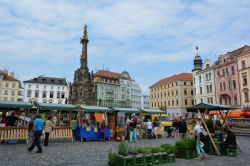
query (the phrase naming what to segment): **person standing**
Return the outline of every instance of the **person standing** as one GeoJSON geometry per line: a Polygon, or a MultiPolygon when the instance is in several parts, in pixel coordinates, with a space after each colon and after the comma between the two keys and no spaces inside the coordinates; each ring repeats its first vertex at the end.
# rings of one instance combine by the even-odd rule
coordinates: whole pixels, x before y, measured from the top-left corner
{"type": "Polygon", "coordinates": [[[129,136],[129,142],[132,142],[133,137],[135,142],[136,142],[137,136],[137,131],[136,133],[137,127],[137,119],[134,115],[130,123],[130,129],[129,134],[130,138],[129,136]]]}
{"type": "Polygon", "coordinates": [[[148,119],[148,121],[146,123],[147,128],[148,132],[148,138],[151,139],[152,137],[152,133],[151,135],[152,129],[152,123],[150,119],[148,119]]]}
{"type": "Polygon", "coordinates": [[[201,137],[199,136],[201,136],[198,130],[196,128],[195,131],[196,144],[197,158],[194,159],[199,160],[201,159],[201,155],[202,153],[204,157],[207,157],[207,154],[205,152],[203,146],[204,148],[204,142],[201,141],[201,137]]]}
{"type": "Polygon", "coordinates": [[[49,116],[46,121],[45,124],[45,135],[44,146],[48,146],[49,135],[50,133],[53,129],[53,124],[51,120],[52,118],[53,117],[49,116]]]}
{"type": "Polygon", "coordinates": [[[187,130],[187,125],[185,119],[184,119],[181,117],[180,116],[180,121],[178,127],[181,140],[183,138],[185,138],[187,130]]]}
{"type": "Polygon", "coordinates": [[[36,153],[42,153],[42,149],[40,143],[40,138],[42,134],[44,123],[41,119],[39,115],[37,115],[33,125],[32,131],[35,131],[34,138],[32,145],[28,148],[29,153],[30,152],[35,148],[33,147],[37,146],[38,150],[36,153]]]}

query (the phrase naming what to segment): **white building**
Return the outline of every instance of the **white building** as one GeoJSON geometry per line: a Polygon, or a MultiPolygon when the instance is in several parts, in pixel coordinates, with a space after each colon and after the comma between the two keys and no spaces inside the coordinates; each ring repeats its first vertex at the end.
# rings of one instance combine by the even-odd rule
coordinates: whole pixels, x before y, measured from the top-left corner
{"type": "Polygon", "coordinates": [[[36,78],[30,80],[24,81],[24,101],[28,102],[32,102],[34,101],[42,103],[52,103],[65,104],[66,100],[68,97],[68,86],[65,78],[57,78],[38,76],[40,77],[36,78]]]}
{"type": "Polygon", "coordinates": [[[150,96],[148,95],[143,95],[142,97],[141,108],[148,109],[150,109],[150,96]]]}
{"type": "Polygon", "coordinates": [[[140,109],[142,104],[141,105],[142,100],[142,96],[141,91],[142,91],[138,83],[137,83],[133,80],[131,80],[131,98],[132,108],[140,109]]]}
{"type": "Polygon", "coordinates": [[[194,100],[194,104],[205,103],[212,104],[216,104],[215,85],[213,65],[214,65],[212,61],[206,60],[202,66],[202,68],[200,69],[193,70],[193,84],[194,100]]]}

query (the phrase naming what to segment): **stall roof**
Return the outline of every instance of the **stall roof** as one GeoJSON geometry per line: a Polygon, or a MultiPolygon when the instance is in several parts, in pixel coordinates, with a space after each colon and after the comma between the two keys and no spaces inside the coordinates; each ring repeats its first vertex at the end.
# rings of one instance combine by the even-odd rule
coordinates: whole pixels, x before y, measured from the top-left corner
{"type": "Polygon", "coordinates": [[[22,109],[20,108],[24,109],[28,109],[32,108],[33,104],[32,106],[32,103],[28,102],[24,102],[12,101],[4,101],[0,100],[0,109],[22,109]]]}
{"type": "Polygon", "coordinates": [[[168,113],[159,109],[142,109],[141,108],[142,112],[150,114],[166,114],[168,113]]]}
{"type": "Polygon", "coordinates": [[[36,105],[39,109],[44,110],[51,110],[66,111],[77,111],[77,107],[73,105],[69,104],[61,104],[45,103],[37,103],[36,105]]]}
{"type": "Polygon", "coordinates": [[[124,108],[114,107],[113,109],[119,112],[132,113],[141,113],[141,111],[137,109],[133,108],[124,108]]]}
{"type": "Polygon", "coordinates": [[[80,105],[80,107],[83,111],[88,112],[112,112],[115,110],[110,109],[112,108],[104,107],[94,106],[80,105]]]}
{"type": "Polygon", "coordinates": [[[208,113],[209,111],[213,111],[226,110],[239,109],[239,107],[235,107],[223,105],[213,104],[200,103],[198,104],[187,108],[187,112],[198,112],[199,109],[200,111],[200,112],[204,113],[207,109],[208,113]]]}

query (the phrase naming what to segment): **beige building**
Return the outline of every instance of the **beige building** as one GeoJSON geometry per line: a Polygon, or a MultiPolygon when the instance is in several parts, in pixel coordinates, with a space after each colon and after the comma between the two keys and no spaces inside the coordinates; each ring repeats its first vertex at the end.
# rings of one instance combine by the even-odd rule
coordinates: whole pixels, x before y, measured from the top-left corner
{"type": "Polygon", "coordinates": [[[0,70],[0,100],[13,101],[18,101],[18,96],[20,84],[19,80],[18,80],[14,77],[14,73],[9,73],[9,75],[7,70],[0,70]]]}
{"type": "Polygon", "coordinates": [[[249,93],[250,87],[250,46],[245,46],[239,49],[240,52],[238,56],[237,57],[237,62],[238,72],[239,82],[240,88],[241,104],[244,108],[249,107],[250,107],[249,93]]]}
{"type": "Polygon", "coordinates": [[[193,97],[193,81],[192,83],[193,78],[192,73],[180,73],[182,74],[177,74],[163,79],[150,86],[151,106],[153,108],[159,108],[165,110],[167,110],[169,116],[173,118],[175,117],[182,116],[188,116],[187,111],[186,113],[186,108],[192,106],[194,102],[193,97]]]}

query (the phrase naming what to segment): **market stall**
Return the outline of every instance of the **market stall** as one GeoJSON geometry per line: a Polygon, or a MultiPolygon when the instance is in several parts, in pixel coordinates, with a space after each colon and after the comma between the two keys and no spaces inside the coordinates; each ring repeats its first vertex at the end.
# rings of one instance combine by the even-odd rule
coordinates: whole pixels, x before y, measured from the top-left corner
{"type": "Polygon", "coordinates": [[[133,114],[136,115],[137,121],[137,132],[136,132],[140,139],[142,135],[141,132],[141,122],[140,115],[141,111],[137,109],[133,108],[124,108],[114,107],[113,109],[117,112],[117,116],[116,139],[117,141],[122,140],[124,140],[126,136],[129,132],[127,127],[125,123],[126,123],[126,117],[133,114]]]}
{"type": "MultiPolygon", "coordinates": [[[[71,139],[73,142],[73,136],[72,129],[70,124],[72,119],[76,120],[76,118],[78,111],[77,107],[73,105],[69,104],[62,104],[42,103],[36,103],[37,111],[37,113],[40,113],[41,117],[45,122],[46,117],[50,116],[49,115],[53,117],[53,123],[55,126],[50,134],[50,139],[71,139]]],[[[41,138],[44,138],[44,134],[43,137],[41,138]]]]}
{"type": "Polygon", "coordinates": [[[117,118],[117,114],[115,113],[113,109],[106,107],[90,106],[84,105],[80,105],[79,109],[82,111],[80,115],[79,121],[80,127],[79,131],[78,131],[82,139],[82,141],[96,140],[103,139],[111,139],[109,138],[115,136],[116,123],[115,119],[117,118]]]}
{"type": "Polygon", "coordinates": [[[217,154],[220,155],[220,153],[218,149],[218,146],[216,146],[214,139],[213,139],[209,130],[206,123],[205,122],[204,118],[207,113],[208,115],[210,111],[218,111],[220,115],[221,115],[223,119],[223,123],[225,123],[227,125],[226,119],[228,114],[230,110],[236,109],[238,108],[232,107],[221,105],[209,104],[201,103],[196,105],[195,105],[191,107],[187,108],[187,112],[195,112],[199,114],[201,118],[203,124],[213,146],[216,151],[217,154]],[[226,115],[224,116],[222,116],[222,112],[220,111],[223,111],[226,110],[226,115]]]}
{"type": "Polygon", "coordinates": [[[16,143],[20,140],[24,140],[27,141],[28,133],[28,122],[21,118],[21,112],[25,114],[29,111],[28,110],[32,108],[33,106],[31,103],[27,102],[6,101],[5,101],[0,101],[1,123],[0,121],[0,142],[4,141],[16,143]]]}

